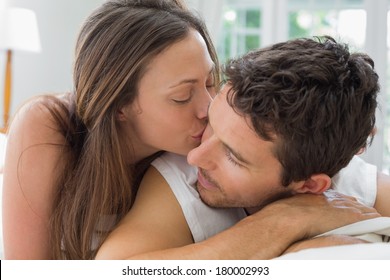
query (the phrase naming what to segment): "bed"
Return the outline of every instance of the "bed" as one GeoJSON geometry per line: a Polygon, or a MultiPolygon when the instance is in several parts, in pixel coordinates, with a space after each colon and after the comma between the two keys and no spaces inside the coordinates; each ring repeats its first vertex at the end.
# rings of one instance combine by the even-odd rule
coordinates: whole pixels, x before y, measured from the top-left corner
{"type": "Polygon", "coordinates": [[[318,248],[307,249],[292,253],[287,254],[277,258],[274,260],[390,260],[390,243],[367,243],[365,244],[355,244],[334,246],[318,248]]]}
{"type": "MultiPolygon", "coordinates": [[[[390,217],[381,217],[379,218],[373,219],[360,222],[336,229],[321,235],[322,236],[333,234],[343,234],[355,236],[374,243],[333,246],[320,248],[307,249],[284,255],[275,260],[301,260],[305,259],[332,260],[336,259],[359,260],[368,260],[373,259],[390,260],[390,217]]],[[[2,183],[3,175],[1,171],[3,163],[6,140],[5,135],[0,133],[0,194],[2,194],[2,183]]],[[[2,215],[0,214],[0,259],[3,259],[3,246],[2,223],[2,215]]],[[[0,212],[2,208],[0,198],[0,212]]]]}
{"type": "Polygon", "coordinates": [[[290,253],[275,259],[280,260],[341,260],[390,260],[390,217],[381,217],[363,221],[352,224],[330,231],[318,236],[328,236],[334,234],[342,234],[356,237],[372,243],[353,244],[318,248],[306,249],[296,252],[290,253]]]}

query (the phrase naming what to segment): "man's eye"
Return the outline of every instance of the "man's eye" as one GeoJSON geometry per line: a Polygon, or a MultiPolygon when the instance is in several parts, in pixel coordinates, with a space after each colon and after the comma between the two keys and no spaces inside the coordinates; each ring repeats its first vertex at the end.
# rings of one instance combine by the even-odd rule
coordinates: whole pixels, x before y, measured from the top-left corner
{"type": "Polygon", "coordinates": [[[226,155],[228,159],[228,161],[235,165],[236,166],[237,166],[241,167],[242,165],[235,160],[231,155],[230,151],[226,150],[226,155]]]}

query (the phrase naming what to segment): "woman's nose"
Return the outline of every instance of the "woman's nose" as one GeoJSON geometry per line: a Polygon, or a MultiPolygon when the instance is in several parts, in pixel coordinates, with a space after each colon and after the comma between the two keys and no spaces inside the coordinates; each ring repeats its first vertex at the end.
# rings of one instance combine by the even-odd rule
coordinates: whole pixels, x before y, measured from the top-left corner
{"type": "Polygon", "coordinates": [[[212,98],[210,94],[207,89],[206,87],[204,90],[205,91],[200,93],[199,95],[199,99],[197,103],[196,114],[199,119],[203,119],[207,118],[209,105],[212,100],[212,98]]]}

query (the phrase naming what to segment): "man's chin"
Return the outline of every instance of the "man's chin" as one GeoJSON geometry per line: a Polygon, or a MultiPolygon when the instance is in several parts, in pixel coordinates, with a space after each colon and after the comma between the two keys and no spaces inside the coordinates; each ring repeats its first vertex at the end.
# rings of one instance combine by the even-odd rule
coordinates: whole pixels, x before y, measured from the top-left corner
{"type": "Polygon", "coordinates": [[[203,203],[210,207],[215,208],[219,208],[223,209],[228,208],[232,208],[241,207],[229,202],[213,197],[211,197],[210,193],[208,193],[205,189],[197,187],[197,190],[200,198],[203,203]]]}
{"type": "Polygon", "coordinates": [[[218,204],[214,202],[202,197],[201,195],[200,197],[201,201],[208,206],[214,208],[220,208],[222,207],[218,204]]]}
{"type": "Polygon", "coordinates": [[[208,193],[206,189],[204,188],[198,183],[196,188],[200,198],[203,203],[210,207],[217,208],[227,208],[226,206],[222,206],[214,200],[209,197],[208,198],[208,193]]]}

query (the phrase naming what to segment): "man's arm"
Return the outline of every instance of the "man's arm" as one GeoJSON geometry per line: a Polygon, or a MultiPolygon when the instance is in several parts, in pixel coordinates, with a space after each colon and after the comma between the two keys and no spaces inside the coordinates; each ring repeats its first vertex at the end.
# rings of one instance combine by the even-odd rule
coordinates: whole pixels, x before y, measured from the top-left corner
{"type": "Polygon", "coordinates": [[[322,236],[297,242],[291,245],[283,254],[285,254],[299,251],[304,249],[325,247],[341,245],[348,245],[353,244],[370,243],[367,241],[363,240],[356,237],[345,235],[331,235],[329,236],[322,236]]]}
{"type": "Polygon", "coordinates": [[[378,173],[377,184],[377,195],[374,207],[382,216],[389,216],[390,218],[390,176],[382,173],[378,173]]]}
{"type": "Polygon", "coordinates": [[[244,219],[229,229],[194,245],[191,234],[176,198],[163,178],[155,169],[151,168],[145,176],[140,188],[133,208],[114,231],[109,236],[98,251],[96,259],[123,259],[127,258],[140,259],[269,259],[280,255],[293,242],[363,219],[376,217],[379,215],[371,209],[361,205],[351,198],[334,194],[334,197],[327,198],[321,195],[299,195],[273,203],[254,214],[244,219]]]}
{"type": "MultiPolygon", "coordinates": [[[[276,221],[265,216],[261,224],[267,227],[264,229],[257,225],[255,230],[247,231],[246,227],[251,229],[253,224],[259,223],[254,216],[244,220],[230,230],[226,231],[207,241],[194,244],[192,236],[179,204],[165,180],[155,168],[151,167],[145,175],[138,192],[133,208],[109,236],[98,251],[96,259],[120,259],[131,258],[140,259],[144,258],[159,259],[229,259],[248,258],[263,246],[259,244],[257,249],[250,253],[246,250],[242,253],[242,245],[247,244],[249,248],[254,239],[264,235],[264,241],[269,239],[265,237],[273,232],[278,233],[277,226],[284,227],[284,220],[276,221]],[[245,235],[240,234],[245,231],[245,235]],[[267,222],[271,225],[266,226],[267,222]]],[[[270,251],[270,257],[278,255],[285,249],[282,242],[274,242],[273,246],[269,245],[270,251]]],[[[290,244],[290,240],[285,242],[290,244]]]]}

